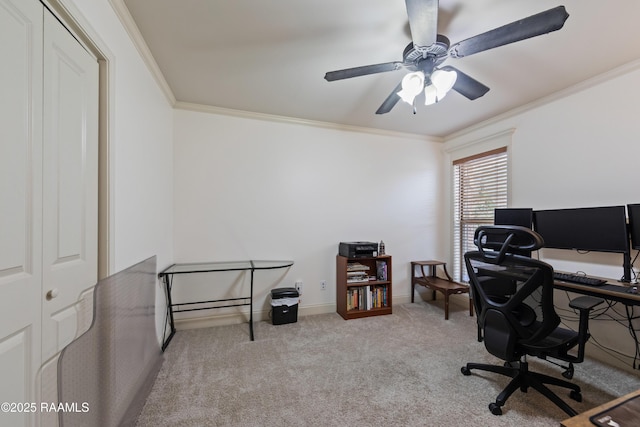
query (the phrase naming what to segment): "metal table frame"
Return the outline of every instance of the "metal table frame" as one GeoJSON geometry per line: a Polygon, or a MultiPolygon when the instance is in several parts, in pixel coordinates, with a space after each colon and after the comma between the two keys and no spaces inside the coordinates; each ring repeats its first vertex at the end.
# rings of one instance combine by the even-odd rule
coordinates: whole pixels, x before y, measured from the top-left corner
{"type": "Polygon", "coordinates": [[[175,334],[176,330],[173,313],[241,306],[249,306],[249,321],[250,339],[254,342],[253,319],[253,305],[254,271],[261,270],[287,268],[293,265],[294,261],[267,261],[249,260],[247,261],[213,262],[199,263],[188,263],[174,264],[159,273],[158,277],[163,280],[165,286],[167,306],[164,325],[162,351],[164,351],[175,334]],[[208,273],[224,271],[250,271],[250,292],[249,296],[230,298],[186,302],[175,304],[173,303],[171,294],[174,276],[180,274],[208,273]],[[192,308],[178,308],[182,306],[192,306],[198,304],[211,304],[211,306],[192,308]],[[170,334],[166,336],[168,322],[170,327],[170,334]]]}

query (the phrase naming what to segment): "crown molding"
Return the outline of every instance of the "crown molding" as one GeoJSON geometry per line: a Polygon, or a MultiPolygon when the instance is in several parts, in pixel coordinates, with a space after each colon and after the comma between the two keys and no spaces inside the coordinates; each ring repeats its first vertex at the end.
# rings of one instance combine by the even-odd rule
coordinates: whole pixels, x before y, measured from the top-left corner
{"type": "MultiPolygon", "coordinates": [[[[505,147],[509,148],[511,146],[513,135],[517,130],[514,128],[508,128],[501,131],[479,138],[468,141],[459,140],[447,141],[443,143],[443,151],[448,154],[452,155],[457,152],[462,152],[470,147],[475,147],[481,144],[487,145],[483,149],[483,151],[489,151],[489,150],[501,147],[505,147]]],[[[458,154],[456,158],[461,158],[466,156],[466,154],[458,154]]]]}
{"type": "Polygon", "coordinates": [[[144,39],[123,0],[108,0],[139,53],[170,104],[175,108],[194,111],[286,123],[371,134],[420,140],[441,143],[463,137],[491,125],[585,90],[615,78],[640,69],[640,60],[633,61],[559,91],[470,126],[461,130],[442,137],[408,133],[310,120],[265,114],[176,101],[175,97],[144,39]]]}
{"type": "Polygon", "coordinates": [[[529,103],[513,109],[461,130],[448,135],[443,138],[444,142],[463,137],[490,125],[495,124],[503,120],[522,114],[526,112],[586,90],[607,82],[618,77],[622,76],[640,69],[640,60],[635,60],[583,81],[547,96],[540,98],[529,103]]]}
{"type": "Polygon", "coordinates": [[[182,102],[177,101],[174,95],[130,13],[123,0],[109,0],[112,7],[124,27],[137,50],[171,105],[175,108],[179,109],[261,120],[301,125],[370,134],[441,143],[444,142],[443,138],[393,131],[310,120],[245,111],[205,105],[182,102]]]}
{"type": "Polygon", "coordinates": [[[337,130],[399,138],[418,140],[428,142],[442,143],[444,141],[442,138],[410,133],[406,133],[380,129],[354,126],[335,123],[318,121],[291,117],[267,114],[212,106],[200,104],[181,102],[179,101],[174,104],[175,109],[230,116],[258,120],[308,126],[337,130]]]}
{"type": "Polygon", "coordinates": [[[161,71],[139,29],[137,26],[123,0],[108,0],[134,45],[165,96],[172,107],[176,104],[176,99],[162,72],[161,71]]]}

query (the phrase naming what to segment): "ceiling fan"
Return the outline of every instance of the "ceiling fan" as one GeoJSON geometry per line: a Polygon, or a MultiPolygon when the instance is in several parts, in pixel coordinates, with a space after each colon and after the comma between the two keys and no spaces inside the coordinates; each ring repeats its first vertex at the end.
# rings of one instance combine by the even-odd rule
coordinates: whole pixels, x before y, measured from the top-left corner
{"type": "Polygon", "coordinates": [[[569,16],[564,6],[559,6],[463,40],[451,46],[448,38],[437,33],[438,11],[438,0],[405,0],[412,39],[403,52],[403,60],[327,72],[324,77],[328,81],[332,81],[403,69],[410,71],[395,88],[378,109],[375,114],[384,114],[390,111],[400,99],[413,105],[415,114],[415,97],[424,90],[426,105],[438,102],[451,88],[470,100],[478,99],[489,91],[488,87],[466,74],[449,65],[440,66],[448,58],[460,58],[501,46],[559,30],[569,16]]]}

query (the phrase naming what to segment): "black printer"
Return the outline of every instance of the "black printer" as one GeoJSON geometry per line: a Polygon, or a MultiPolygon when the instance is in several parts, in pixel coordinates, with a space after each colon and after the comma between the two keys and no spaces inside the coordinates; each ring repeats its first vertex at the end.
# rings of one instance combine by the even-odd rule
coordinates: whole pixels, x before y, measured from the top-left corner
{"type": "Polygon", "coordinates": [[[356,242],[340,242],[339,247],[339,255],[349,258],[360,258],[373,257],[377,256],[378,250],[378,244],[374,242],[369,242],[360,241],[356,242]]]}

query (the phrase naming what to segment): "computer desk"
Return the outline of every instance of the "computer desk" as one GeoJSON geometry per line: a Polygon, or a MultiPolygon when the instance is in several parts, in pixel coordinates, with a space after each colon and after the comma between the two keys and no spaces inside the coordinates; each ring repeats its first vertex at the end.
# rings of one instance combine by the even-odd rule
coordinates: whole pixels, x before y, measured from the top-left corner
{"type": "MultiPolygon", "coordinates": [[[[570,292],[602,298],[606,300],[619,302],[625,305],[632,306],[640,305],[640,292],[636,293],[629,292],[634,285],[640,288],[640,284],[635,285],[620,282],[614,279],[597,277],[608,281],[604,284],[599,286],[595,286],[555,280],[553,288],[570,292]]],[[[477,269],[485,274],[505,277],[509,275],[509,270],[490,265],[483,265],[477,269]]],[[[515,272],[512,276],[516,279],[523,276],[515,272]]]]}
{"type": "Polygon", "coordinates": [[[633,293],[628,291],[634,286],[638,286],[640,289],[640,285],[632,285],[620,282],[613,279],[604,278],[608,283],[598,286],[594,286],[554,280],[554,288],[556,289],[602,298],[607,300],[619,302],[626,305],[640,305],[640,293],[633,293]]]}

